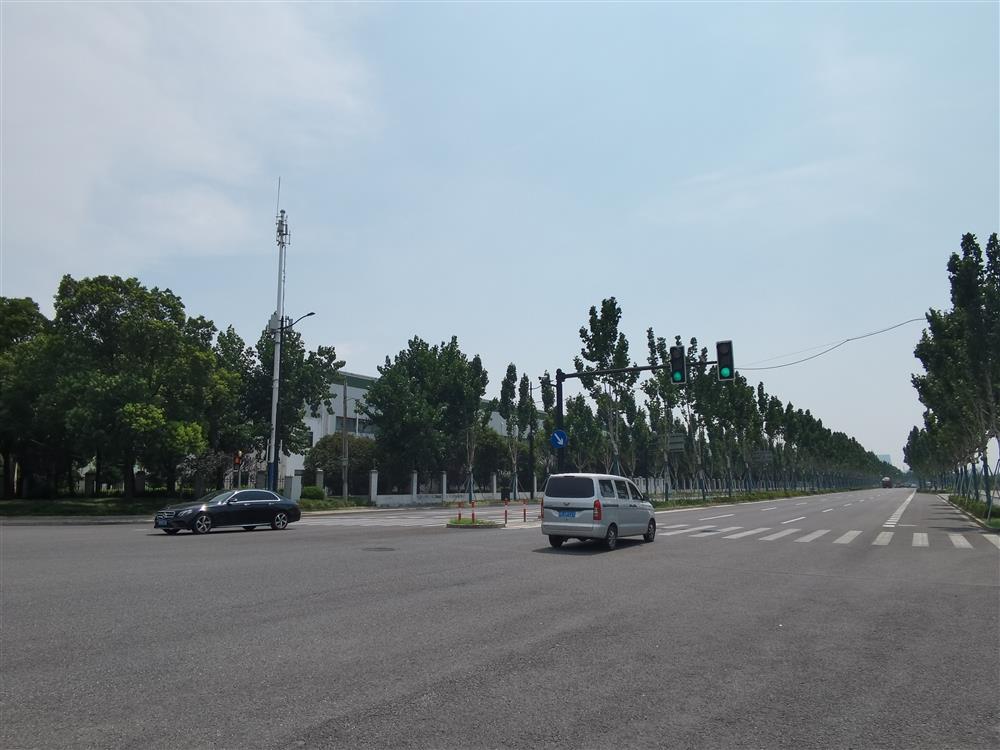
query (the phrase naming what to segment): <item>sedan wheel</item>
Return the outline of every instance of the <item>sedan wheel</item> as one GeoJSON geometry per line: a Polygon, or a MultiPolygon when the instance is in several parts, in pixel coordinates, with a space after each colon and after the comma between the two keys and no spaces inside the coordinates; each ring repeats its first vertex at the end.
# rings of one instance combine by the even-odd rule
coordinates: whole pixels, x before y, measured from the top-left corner
{"type": "Polygon", "coordinates": [[[604,542],[604,543],[608,551],[614,550],[617,544],[618,534],[616,525],[612,524],[608,529],[604,542]]]}
{"type": "Polygon", "coordinates": [[[287,513],[283,512],[276,513],[271,522],[271,528],[275,530],[282,530],[286,528],[289,522],[287,513]]]}
{"type": "Polygon", "coordinates": [[[655,537],[656,531],[656,524],[654,519],[651,519],[648,524],[646,532],[643,537],[644,541],[648,543],[653,541],[655,537]]]}
{"type": "Polygon", "coordinates": [[[207,513],[200,513],[194,520],[192,526],[192,530],[194,534],[205,534],[209,533],[212,527],[212,519],[207,513]]]}

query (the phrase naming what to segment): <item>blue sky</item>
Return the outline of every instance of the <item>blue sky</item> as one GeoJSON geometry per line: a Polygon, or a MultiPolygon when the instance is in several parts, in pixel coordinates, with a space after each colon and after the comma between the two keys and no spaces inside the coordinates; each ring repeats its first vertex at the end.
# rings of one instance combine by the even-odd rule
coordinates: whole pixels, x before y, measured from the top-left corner
{"type": "MultiPolygon", "coordinates": [[[[645,334],[733,340],[738,367],[873,331],[948,304],[946,259],[966,230],[984,239],[1000,227],[999,15],[997,3],[883,4],[2,4],[2,245],[0,295],[35,297],[48,314],[60,275],[121,274],[176,291],[189,309],[254,341],[274,308],[277,263],[273,227],[277,177],[293,234],[287,266],[287,313],[318,313],[300,325],[308,345],[333,344],[351,371],[371,374],[415,334],[434,343],[457,335],[464,351],[482,355],[495,393],[509,361],[533,376],[571,366],[590,306],[616,295],[635,360],[645,364],[645,334]]],[[[908,378],[920,365],[911,355],[922,326],[912,324],[798,366],[745,375],[900,464],[902,443],[922,412],[908,378]]]]}

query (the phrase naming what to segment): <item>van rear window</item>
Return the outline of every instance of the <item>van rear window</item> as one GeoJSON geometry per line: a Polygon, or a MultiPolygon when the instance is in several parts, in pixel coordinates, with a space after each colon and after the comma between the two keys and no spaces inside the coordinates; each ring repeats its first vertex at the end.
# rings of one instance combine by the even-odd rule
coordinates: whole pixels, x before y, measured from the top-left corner
{"type": "Polygon", "coordinates": [[[589,477],[550,477],[546,485],[545,492],[546,497],[571,498],[587,498],[594,497],[594,486],[593,479],[589,477]]]}

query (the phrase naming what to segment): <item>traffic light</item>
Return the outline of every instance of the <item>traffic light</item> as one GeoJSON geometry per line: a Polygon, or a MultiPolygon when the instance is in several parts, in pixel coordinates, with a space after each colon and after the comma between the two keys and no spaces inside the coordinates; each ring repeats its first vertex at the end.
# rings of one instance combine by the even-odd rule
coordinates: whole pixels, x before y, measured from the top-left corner
{"type": "Polygon", "coordinates": [[[676,385],[687,383],[687,363],[685,349],[683,346],[672,346],[670,349],[670,362],[671,382],[676,385]]]}
{"type": "Polygon", "coordinates": [[[237,451],[234,455],[234,467],[240,467],[242,460],[242,451],[237,451]]]}
{"type": "Polygon", "coordinates": [[[716,343],[717,357],[718,379],[723,382],[735,380],[735,371],[732,341],[727,339],[726,341],[720,341],[716,343]]]}

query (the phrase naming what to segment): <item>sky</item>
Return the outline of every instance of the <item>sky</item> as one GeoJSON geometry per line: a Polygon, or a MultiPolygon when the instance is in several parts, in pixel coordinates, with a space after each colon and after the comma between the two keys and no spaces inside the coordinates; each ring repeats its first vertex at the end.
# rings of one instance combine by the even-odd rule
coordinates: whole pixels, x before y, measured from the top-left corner
{"type": "MultiPolygon", "coordinates": [[[[646,365],[646,329],[670,339],[733,340],[737,370],[790,362],[844,340],[950,306],[946,262],[966,231],[985,239],[1000,228],[1000,14],[997,3],[634,4],[530,3],[24,3],[0,2],[0,296],[34,298],[49,317],[59,278],[117,274],[177,293],[188,310],[255,342],[276,307],[277,259],[274,229],[278,180],[291,231],[286,273],[286,314],[317,313],[297,326],[309,348],[332,344],[350,372],[373,375],[415,335],[435,344],[456,335],[464,352],[482,356],[495,396],[509,362],[533,377],[572,367],[590,307],[616,296],[634,361],[646,365]]],[[[754,383],[902,465],[902,444],[923,413],[909,379],[921,366],[912,353],[923,326],[917,321],[799,365],[741,372],[754,383]]]]}

